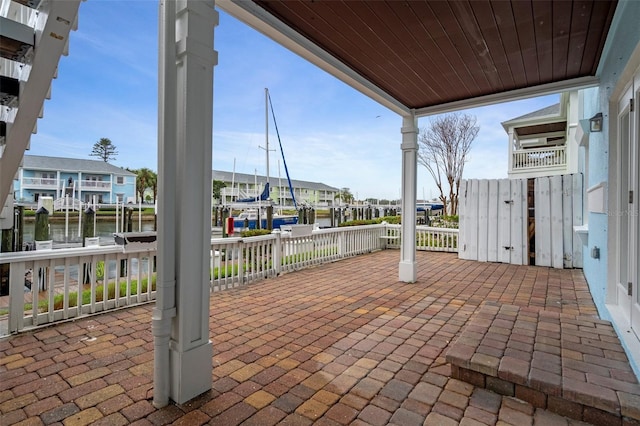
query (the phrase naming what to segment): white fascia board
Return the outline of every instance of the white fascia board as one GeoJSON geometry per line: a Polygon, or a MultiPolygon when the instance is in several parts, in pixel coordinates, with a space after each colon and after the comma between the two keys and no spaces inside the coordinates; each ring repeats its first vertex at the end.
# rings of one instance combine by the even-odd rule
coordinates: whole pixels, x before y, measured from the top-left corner
{"type": "Polygon", "coordinates": [[[404,105],[398,100],[358,74],[336,58],[292,29],[277,18],[258,6],[253,1],[231,0],[217,0],[215,6],[263,34],[352,87],[396,113],[404,116],[411,114],[411,109],[404,105]]]}
{"type": "Polygon", "coordinates": [[[532,117],[523,119],[514,119],[506,121],[502,123],[503,127],[508,128],[520,128],[533,126],[542,124],[546,124],[564,121],[568,121],[567,120],[566,116],[561,114],[548,114],[548,115],[532,117]]]}
{"type": "Polygon", "coordinates": [[[589,76],[528,87],[520,89],[472,98],[452,102],[419,109],[415,110],[416,116],[421,117],[440,114],[507,102],[529,98],[555,94],[566,91],[583,89],[597,86],[600,80],[596,77],[589,76]]]}

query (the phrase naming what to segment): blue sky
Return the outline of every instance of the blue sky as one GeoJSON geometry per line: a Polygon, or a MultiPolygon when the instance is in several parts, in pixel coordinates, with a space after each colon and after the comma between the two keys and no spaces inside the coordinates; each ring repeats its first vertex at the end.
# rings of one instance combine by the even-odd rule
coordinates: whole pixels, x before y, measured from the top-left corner
{"type": "MultiPolygon", "coordinates": [[[[214,122],[213,169],[232,172],[235,159],[235,172],[265,174],[264,133],[264,87],[269,88],[291,178],[348,188],[360,199],[370,198],[399,199],[401,180],[400,117],[220,10],[220,24],[216,29],[214,44],[220,59],[214,70],[214,122]]],[[[158,1],[91,0],[81,4],[78,31],[72,33],[69,56],[61,58],[58,77],[53,83],[51,100],[45,101],[44,117],[38,121],[38,133],[32,136],[30,154],[80,158],[88,158],[94,143],[104,137],[111,139],[118,150],[117,159],[111,163],[124,167],[157,169],[157,29],[158,1]]],[[[464,111],[476,116],[481,128],[465,169],[465,178],[504,178],[507,172],[507,135],[499,123],[557,102],[557,95],[464,111]]],[[[425,167],[418,166],[418,198],[429,198],[439,195],[425,167]]],[[[279,151],[270,156],[270,174],[277,178],[279,151]]],[[[270,148],[277,148],[277,139],[271,122],[270,148]]],[[[428,125],[428,117],[419,120],[420,128],[428,125]]],[[[280,163],[280,173],[284,178],[284,168],[280,163]]]]}

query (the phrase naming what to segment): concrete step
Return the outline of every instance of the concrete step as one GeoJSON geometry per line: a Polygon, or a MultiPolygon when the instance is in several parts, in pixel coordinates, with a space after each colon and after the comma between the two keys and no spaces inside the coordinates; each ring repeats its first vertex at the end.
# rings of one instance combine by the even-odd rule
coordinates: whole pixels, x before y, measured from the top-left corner
{"type": "Polygon", "coordinates": [[[448,351],[446,358],[451,364],[453,377],[504,395],[513,396],[528,402],[538,408],[544,408],[570,418],[600,425],[640,425],[640,386],[611,323],[592,317],[563,314],[532,308],[486,303],[472,319],[448,351]]]}

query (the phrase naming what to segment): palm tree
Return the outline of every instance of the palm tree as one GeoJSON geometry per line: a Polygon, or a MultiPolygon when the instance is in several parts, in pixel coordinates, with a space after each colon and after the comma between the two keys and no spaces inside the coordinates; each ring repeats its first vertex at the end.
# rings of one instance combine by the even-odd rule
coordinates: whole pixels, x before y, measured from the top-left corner
{"type": "Polygon", "coordinates": [[[157,189],[158,184],[158,180],[157,173],[153,171],[150,170],[149,180],[148,183],[148,187],[152,189],[153,193],[153,200],[155,204],[155,202],[157,198],[157,194],[158,188],[157,189]]]}
{"type": "MultiPolygon", "coordinates": [[[[156,175],[153,171],[147,168],[143,168],[136,170],[132,170],[132,172],[136,173],[136,191],[139,199],[144,201],[144,192],[149,188],[153,188],[157,180],[156,175]]],[[[154,191],[154,200],[155,198],[155,189],[154,191]]]]}
{"type": "Polygon", "coordinates": [[[353,202],[354,201],[354,197],[350,190],[350,189],[345,187],[345,188],[340,189],[340,192],[336,195],[334,199],[339,199],[339,200],[348,204],[353,202]]]}

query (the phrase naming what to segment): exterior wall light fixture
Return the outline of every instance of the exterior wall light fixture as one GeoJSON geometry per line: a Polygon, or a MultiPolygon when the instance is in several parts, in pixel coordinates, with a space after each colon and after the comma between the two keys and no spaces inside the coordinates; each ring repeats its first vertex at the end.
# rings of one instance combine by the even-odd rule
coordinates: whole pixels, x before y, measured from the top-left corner
{"type": "Polygon", "coordinates": [[[589,128],[591,133],[596,132],[602,132],[603,116],[601,112],[599,112],[591,118],[589,120],[589,128]]]}

